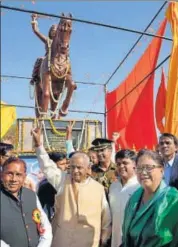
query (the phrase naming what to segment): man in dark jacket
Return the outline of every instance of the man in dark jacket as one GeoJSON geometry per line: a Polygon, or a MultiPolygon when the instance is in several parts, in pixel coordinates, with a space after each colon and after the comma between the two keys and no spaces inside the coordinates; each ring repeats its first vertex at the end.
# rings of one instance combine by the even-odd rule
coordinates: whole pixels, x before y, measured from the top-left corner
{"type": "Polygon", "coordinates": [[[160,136],[159,141],[159,150],[164,160],[165,165],[164,174],[164,179],[167,185],[169,185],[175,187],[177,190],[178,188],[178,153],[177,155],[178,148],[178,139],[173,135],[169,133],[164,133],[160,136]]]}
{"type": "Polygon", "coordinates": [[[2,167],[1,178],[1,232],[1,245],[6,244],[12,247],[50,247],[52,239],[52,233],[51,226],[45,214],[35,193],[28,189],[23,187],[24,182],[26,175],[26,165],[24,161],[15,157],[11,157],[6,160],[2,167]]]}

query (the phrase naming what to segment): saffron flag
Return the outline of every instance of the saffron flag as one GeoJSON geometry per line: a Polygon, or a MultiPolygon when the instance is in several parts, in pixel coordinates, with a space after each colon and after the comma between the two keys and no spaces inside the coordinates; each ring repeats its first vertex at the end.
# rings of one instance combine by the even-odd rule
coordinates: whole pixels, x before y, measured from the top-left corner
{"type": "Polygon", "coordinates": [[[152,149],[157,143],[157,138],[154,119],[154,101],[153,96],[154,76],[154,72],[149,78],[142,92],[135,105],[131,115],[129,119],[128,124],[126,128],[126,135],[125,133],[127,143],[134,145],[137,150],[143,148],[148,147],[146,148],[152,149]]]}
{"type": "Polygon", "coordinates": [[[166,94],[165,77],[164,72],[162,69],[161,81],[156,98],[155,109],[155,114],[157,126],[158,130],[159,128],[160,133],[163,133],[164,131],[164,127],[163,120],[165,116],[166,100],[166,94]]]}
{"type": "Polygon", "coordinates": [[[1,138],[3,138],[13,124],[16,119],[16,109],[15,107],[6,105],[5,103],[1,101],[1,138]]]}
{"type": "MultiPolygon", "coordinates": [[[[106,110],[107,124],[107,129],[108,137],[111,138],[113,132],[120,132],[120,137],[117,143],[123,148],[132,148],[136,143],[135,137],[132,141],[130,139],[126,140],[125,134],[126,132],[129,119],[141,94],[143,90],[150,78],[146,78],[138,87],[137,84],[141,82],[156,66],[162,42],[162,39],[154,37],[144,53],[139,60],[131,72],[123,82],[114,90],[110,92],[107,92],[106,97],[106,104],[107,112],[106,110]],[[125,97],[126,93],[128,95],[125,97]],[[130,93],[128,92],[133,91],[130,93]]],[[[167,21],[168,20],[164,19],[161,24],[156,34],[162,36],[163,36],[165,29],[167,21]]],[[[141,114],[139,117],[140,121],[137,127],[138,129],[141,128],[144,119],[141,119],[141,114]]],[[[153,134],[150,132],[150,138],[155,141],[155,137],[153,132],[154,139],[151,135],[153,134]]],[[[147,141],[148,140],[144,139],[146,145],[147,141]]],[[[144,110],[146,111],[145,106],[143,105],[144,110]]]]}
{"type": "Polygon", "coordinates": [[[178,2],[170,2],[166,13],[167,18],[170,23],[172,31],[173,39],[173,43],[170,61],[167,88],[166,104],[165,121],[165,132],[169,132],[178,137],[178,2]]]}

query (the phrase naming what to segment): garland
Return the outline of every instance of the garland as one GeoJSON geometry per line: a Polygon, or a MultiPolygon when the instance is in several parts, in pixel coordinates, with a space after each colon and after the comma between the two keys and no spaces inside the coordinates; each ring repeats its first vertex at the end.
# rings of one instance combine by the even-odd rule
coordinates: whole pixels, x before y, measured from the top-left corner
{"type": "Polygon", "coordinates": [[[59,136],[64,137],[66,136],[66,133],[58,131],[55,127],[53,122],[52,119],[49,119],[52,130],[55,134],[59,136]]]}
{"type": "Polygon", "coordinates": [[[23,151],[24,135],[24,131],[25,133],[24,128],[24,120],[22,120],[21,127],[21,151],[23,151]]]}
{"type": "Polygon", "coordinates": [[[15,144],[16,150],[18,155],[19,143],[19,121],[17,121],[16,124],[16,131],[15,144]]]}
{"type": "MultiPolygon", "coordinates": [[[[37,123],[37,119],[35,119],[37,118],[33,119],[33,123],[32,126],[34,130],[36,127],[37,125],[38,127],[37,123]]],[[[35,152],[35,147],[33,139],[32,140],[32,152],[35,152]]]]}
{"type": "Polygon", "coordinates": [[[51,59],[51,47],[52,41],[49,37],[47,40],[48,48],[48,54],[47,58],[48,64],[48,71],[50,71],[51,59]]]}
{"type": "Polygon", "coordinates": [[[41,123],[43,127],[43,130],[45,131],[43,131],[46,142],[47,146],[50,152],[51,150],[51,149],[48,139],[45,126],[44,121],[43,119],[41,123]]]}
{"type": "Polygon", "coordinates": [[[87,141],[87,136],[86,123],[85,125],[85,129],[84,136],[85,134],[84,139],[85,141],[84,142],[83,151],[86,152],[87,150],[87,146],[86,139],[87,141]]]}
{"type": "Polygon", "coordinates": [[[96,138],[99,138],[100,136],[99,126],[98,121],[95,121],[95,128],[96,138]]]}
{"type": "Polygon", "coordinates": [[[57,75],[55,71],[54,70],[54,66],[52,63],[50,67],[51,67],[51,70],[54,76],[58,79],[62,79],[66,77],[70,69],[70,63],[68,62],[66,67],[66,71],[65,71],[64,75],[61,76],[57,75]]]}
{"type": "Polygon", "coordinates": [[[78,141],[78,146],[77,150],[79,150],[81,145],[82,140],[84,131],[85,129],[85,120],[83,120],[83,124],[81,132],[80,139],[78,141]]]}

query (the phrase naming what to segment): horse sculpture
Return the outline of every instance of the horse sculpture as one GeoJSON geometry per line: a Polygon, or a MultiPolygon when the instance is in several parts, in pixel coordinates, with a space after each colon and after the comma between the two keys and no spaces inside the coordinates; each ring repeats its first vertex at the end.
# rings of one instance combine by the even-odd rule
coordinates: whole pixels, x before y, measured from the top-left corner
{"type": "MultiPolygon", "coordinates": [[[[42,59],[37,59],[34,69],[33,73],[40,74],[37,78],[35,83],[36,99],[36,117],[46,117],[49,105],[51,102],[51,116],[54,120],[56,117],[55,113],[61,96],[65,88],[67,89],[66,97],[63,102],[58,114],[58,119],[62,116],[66,116],[68,112],[68,108],[74,91],[76,89],[76,85],[72,79],[71,68],[69,57],[69,44],[72,31],[72,17],[71,13],[67,18],[63,13],[59,23],[57,26],[52,26],[49,32],[55,32],[54,36],[52,40],[48,38],[43,40],[41,34],[37,31],[33,30],[41,40],[44,41],[47,47],[47,51],[46,56],[42,59]]],[[[36,23],[36,16],[32,15],[32,23],[36,23]]]]}

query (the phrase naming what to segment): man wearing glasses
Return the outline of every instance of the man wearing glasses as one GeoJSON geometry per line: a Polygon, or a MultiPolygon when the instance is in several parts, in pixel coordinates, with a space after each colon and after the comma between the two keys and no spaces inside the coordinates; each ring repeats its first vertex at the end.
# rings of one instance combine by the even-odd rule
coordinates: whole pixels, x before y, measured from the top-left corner
{"type": "Polygon", "coordinates": [[[159,141],[159,150],[164,160],[165,167],[164,170],[164,179],[167,185],[173,186],[174,187],[178,189],[178,156],[177,152],[178,148],[178,139],[173,135],[169,133],[164,133],[160,136],[159,141]]]}

